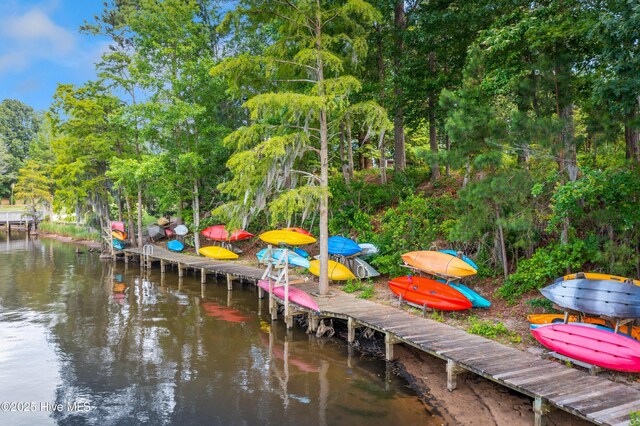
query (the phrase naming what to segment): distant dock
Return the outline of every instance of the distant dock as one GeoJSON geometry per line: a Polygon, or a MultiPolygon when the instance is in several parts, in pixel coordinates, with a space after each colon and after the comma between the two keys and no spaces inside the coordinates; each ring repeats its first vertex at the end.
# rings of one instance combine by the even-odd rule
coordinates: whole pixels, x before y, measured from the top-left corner
{"type": "MultiPolygon", "coordinates": [[[[312,312],[302,309],[290,312],[290,318],[285,318],[288,326],[292,325],[291,317],[297,315],[308,315],[312,330],[322,318],[335,318],[347,321],[349,343],[354,343],[356,329],[365,327],[382,333],[385,337],[386,360],[394,360],[394,346],[398,344],[408,345],[446,361],[447,387],[451,392],[455,389],[458,375],[471,372],[506,387],[533,398],[533,406],[536,426],[544,426],[547,413],[553,409],[560,409],[597,424],[621,426],[630,424],[630,412],[640,412],[640,392],[629,386],[608,380],[504,345],[494,341],[436,321],[415,316],[393,307],[357,298],[332,287],[333,296],[316,298],[321,312],[312,312]]],[[[221,261],[171,252],[154,246],[152,252],[146,254],[140,248],[128,248],[121,251],[127,263],[132,256],[139,257],[144,267],[151,267],[153,262],[159,262],[162,273],[168,264],[177,265],[179,276],[183,275],[185,269],[192,269],[201,271],[201,282],[205,284],[208,273],[226,277],[228,290],[233,290],[232,280],[241,280],[256,284],[265,270],[228,261],[221,261]]],[[[317,290],[318,282],[297,282],[295,286],[311,294],[317,290]]]]}

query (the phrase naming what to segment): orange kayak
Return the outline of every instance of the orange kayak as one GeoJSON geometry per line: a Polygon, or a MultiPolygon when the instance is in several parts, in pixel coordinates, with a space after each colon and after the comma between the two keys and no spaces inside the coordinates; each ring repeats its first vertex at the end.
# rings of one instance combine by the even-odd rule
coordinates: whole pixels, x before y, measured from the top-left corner
{"type": "Polygon", "coordinates": [[[466,262],[459,258],[446,253],[435,251],[413,251],[401,255],[404,262],[410,266],[425,272],[452,277],[464,277],[476,274],[478,271],[466,262]]]}
{"type": "Polygon", "coordinates": [[[112,234],[113,238],[118,239],[116,240],[122,241],[126,240],[127,236],[127,232],[115,229],[113,231],[112,229],[112,234]]]}
{"type": "Polygon", "coordinates": [[[606,280],[622,282],[628,282],[640,286],[640,280],[637,280],[625,277],[618,276],[606,274],[589,272],[580,272],[576,273],[563,276],[563,280],[567,281],[573,279],[581,278],[593,280],[606,280]]]}

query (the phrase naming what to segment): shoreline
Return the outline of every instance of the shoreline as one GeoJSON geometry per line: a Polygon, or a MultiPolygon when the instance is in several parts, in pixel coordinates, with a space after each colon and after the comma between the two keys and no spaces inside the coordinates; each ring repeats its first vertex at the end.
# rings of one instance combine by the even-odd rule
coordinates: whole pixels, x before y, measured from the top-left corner
{"type": "MultiPolygon", "coordinates": [[[[459,375],[457,389],[451,393],[447,389],[446,365],[444,361],[406,346],[398,345],[396,351],[396,358],[392,363],[396,366],[394,373],[400,377],[407,383],[407,387],[413,390],[421,401],[436,415],[442,418],[447,425],[485,425],[508,426],[530,425],[534,423],[533,399],[471,373],[459,375]]],[[[547,425],[564,425],[569,424],[577,426],[588,425],[593,423],[578,418],[562,410],[553,410],[547,417],[547,425]]],[[[100,250],[100,243],[88,240],[80,240],[49,233],[38,233],[37,236],[80,245],[100,250]]],[[[346,342],[346,338],[337,333],[336,337],[346,342]]],[[[455,321],[444,321],[444,322],[455,326],[455,321]]],[[[377,303],[384,304],[382,300],[373,300],[377,303]]],[[[524,347],[529,350],[529,345],[517,345],[524,347]]]]}

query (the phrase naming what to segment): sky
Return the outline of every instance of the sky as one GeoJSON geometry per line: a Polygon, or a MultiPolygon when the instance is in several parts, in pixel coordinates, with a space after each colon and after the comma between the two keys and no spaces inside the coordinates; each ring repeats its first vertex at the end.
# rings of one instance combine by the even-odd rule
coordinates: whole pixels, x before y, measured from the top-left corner
{"type": "Polygon", "coordinates": [[[103,7],[103,0],[0,0],[0,102],[4,99],[16,99],[38,110],[48,110],[58,83],[70,83],[81,86],[86,81],[96,79],[95,64],[108,47],[108,39],[79,33],[79,27],[86,21],[92,23],[103,7]]]}

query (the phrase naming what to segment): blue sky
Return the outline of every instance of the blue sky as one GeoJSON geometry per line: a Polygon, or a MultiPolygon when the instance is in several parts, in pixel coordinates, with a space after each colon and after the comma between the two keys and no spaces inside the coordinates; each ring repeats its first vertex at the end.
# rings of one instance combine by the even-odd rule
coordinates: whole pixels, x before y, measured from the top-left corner
{"type": "Polygon", "coordinates": [[[108,46],[108,39],[78,33],[78,29],[84,21],[93,22],[93,17],[102,11],[102,0],[0,0],[0,101],[7,98],[17,99],[38,110],[47,110],[51,102],[53,94],[58,83],[71,83],[79,85],[88,80],[96,79],[95,64],[108,46]]]}

